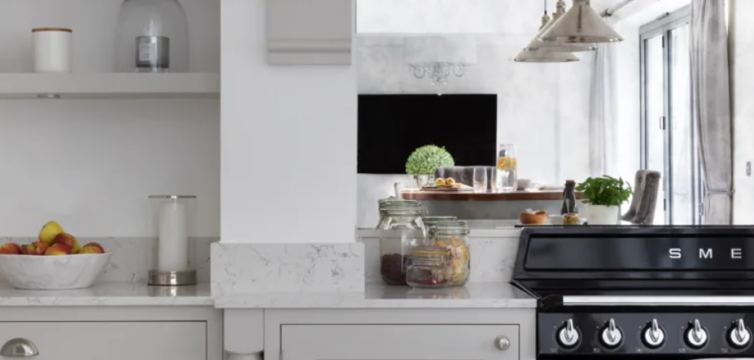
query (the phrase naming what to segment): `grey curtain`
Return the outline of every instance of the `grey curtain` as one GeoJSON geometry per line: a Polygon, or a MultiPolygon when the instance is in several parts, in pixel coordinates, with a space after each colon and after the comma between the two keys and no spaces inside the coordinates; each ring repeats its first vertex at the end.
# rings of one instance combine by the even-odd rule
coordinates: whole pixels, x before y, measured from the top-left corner
{"type": "Polygon", "coordinates": [[[722,225],[731,224],[732,216],[732,145],[729,79],[727,31],[725,21],[725,3],[720,0],[693,0],[691,16],[691,58],[693,113],[698,129],[700,144],[700,154],[704,171],[705,188],[703,193],[705,212],[704,224],[715,224],[722,225]]]}

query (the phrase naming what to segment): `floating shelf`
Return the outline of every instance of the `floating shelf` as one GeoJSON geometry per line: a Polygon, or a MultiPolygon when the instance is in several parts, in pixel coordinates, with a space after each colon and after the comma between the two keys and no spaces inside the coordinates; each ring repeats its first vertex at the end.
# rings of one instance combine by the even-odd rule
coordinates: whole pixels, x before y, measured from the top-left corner
{"type": "Polygon", "coordinates": [[[35,74],[8,74],[0,74],[0,99],[29,99],[33,98],[50,99],[115,99],[122,98],[126,99],[139,98],[218,98],[220,93],[220,73],[171,73],[157,74],[123,73],[35,74]]]}

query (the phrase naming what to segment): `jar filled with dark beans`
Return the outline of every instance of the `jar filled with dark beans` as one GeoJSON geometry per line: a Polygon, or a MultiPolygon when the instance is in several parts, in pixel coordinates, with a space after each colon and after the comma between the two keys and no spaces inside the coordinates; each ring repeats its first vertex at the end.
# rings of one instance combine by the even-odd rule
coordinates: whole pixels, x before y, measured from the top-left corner
{"type": "Polygon", "coordinates": [[[426,211],[423,205],[417,201],[405,200],[388,200],[380,202],[381,220],[377,230],[380,230],[381,276],[384,282],[391,285],[406,285],[406,270],[410,264],[409,249],[413,247],[426,245],[428,240],[421,217],[426,211]]]}

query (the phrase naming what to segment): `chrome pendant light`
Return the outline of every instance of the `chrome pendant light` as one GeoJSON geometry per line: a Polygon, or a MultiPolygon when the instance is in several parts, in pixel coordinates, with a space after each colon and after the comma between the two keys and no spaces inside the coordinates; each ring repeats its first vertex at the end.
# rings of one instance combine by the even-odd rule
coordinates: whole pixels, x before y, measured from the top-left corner
{"type": "Polygon", "coordinates": [[[590,5],[590,0],[573,0],[574,2],[570,10],[547,30],[539,39],[546,42],[559,42],[571,44],[576,43],[606,43],[622,41],[624,39],[606,22],[600,16],[590,5]]]}
{"type": "Polygon", "coordinates": [[[542,50],[541,44],[538,40],[541,35],[546,31],[553,22],[551,21],[546,9],[546,0],[545,1],[545,11],[543,16],[539,32],[533,41],[525,48],[516,55],[514,59],[515,62],[532,63],[554,63],[575,62],[580,60],[573,53],[566,51],[559,51],[554,49],[542,50]]]}
{"type": "Polygon", "coordinates": [[[559,52],[584,52],[597,50],[597,45],[592,43],[588,44],[569,44],[558,41],[552,42],[544,42],[540,40],[541,36],[566,13],[566,3],[562,0],[558,0],[556,7],[556,11],[553,15],[553,19],[538,33],[525,50],[530,51],[534,51],[538,50],[542,51],[559,52]]]}

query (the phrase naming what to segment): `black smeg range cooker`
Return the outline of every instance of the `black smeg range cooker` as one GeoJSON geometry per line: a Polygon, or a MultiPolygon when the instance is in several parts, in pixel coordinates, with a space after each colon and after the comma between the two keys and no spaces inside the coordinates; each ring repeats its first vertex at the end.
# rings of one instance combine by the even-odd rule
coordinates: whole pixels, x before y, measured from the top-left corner
{"type": "Polygon", "coordinates": [[[538,299],[537,316],[537,359],[586,358],[685,359],[754,357],[754,227],[706,227],[545,227],[527,228],[522,231],[513,280],[513,284],[538,299]]]}

